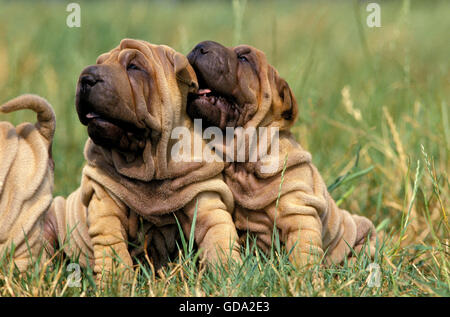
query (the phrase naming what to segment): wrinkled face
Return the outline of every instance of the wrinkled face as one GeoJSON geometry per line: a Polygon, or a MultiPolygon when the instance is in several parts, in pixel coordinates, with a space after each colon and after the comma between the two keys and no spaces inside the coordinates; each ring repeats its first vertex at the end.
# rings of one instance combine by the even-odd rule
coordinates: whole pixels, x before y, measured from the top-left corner
{"type": "Polygon", "coordinates": [[[118,47],[100,56],[97,60],[97,64],[84,69],[79,78],[76,97],[76,106],[80,122],[87,126],[89,136],[96,144],[106,148],[113,148],[123,152],[135,152],[143,149],[150,139],[157,142],[161,136],[166,137],[182,114],[186,105],[187,93],[198,89],[196,76],[186,57],[166,45],[155,45],[141,40],[123,39],[118,47]]]}
{"type": "Polygon", "coordinates": [[[198,44],[188,55],[188,59],[196,72],[199,83],[199,90],[197,94],[190,96],[189,103],[188,112],[191,117],[202,118],[206,121],[207,125],[217,126],[223,129],[226,127],[242,126],[248,114],[247,104],[255,104],[257,101],[257,93],[260,90],[258,76],[258,63],[255,61],[254,54],[248,46],[241,46],[234,49],[227,48],[218,43],[211,41],[206,41],[198,44]]]}
{"type": "Polygon", "coordinates": [[[80,75],[77,87],[76,100],[76,107],[81,123],[87,126],[89,136],[96,144],[106,148],[113,148],[123,152],[135,152],[143,149],[150,138],[157,142],[162,135],[169,134],[178,115],[182,115],[186,104],[187,94],[198,89],[197,78],[186,57],[166,45],[155,45],[141,40],[123,39],[118,47],[100,56],[97,60],[97,64],[85,68],[80,75]]]}
{"type": "Polygon", "coordinates": [[[245,45],[229,48],[212,41],[206,41],[198,44],[188,55],[188,59],[196,72],[200,88],[196,94],[190,94],[188,102],[188,114],[193,118],[200,118],[206,121],[206,126],[216,126],[222,129],[229,127],[243,126],[260,110],[262,103],[271,103],[272,112],[278,116],[272,119],[282,121],[282,125],[290,125],[295,119],[297,106],[289,86],[267,62],[264,53],[250,46],[245,45]]]}
{"type": "Polygon", "coordinates": [[[147,101],[151,90],[151,77],[142,65],[145,65],[145,57],[137,51],[131,50],[111,53],[109,58],[94,65],[86,67],[82,72],[78,81],[76,97],[76,107],[80,122],[87,126],[89,136],[96,144],[109,148],[117,148],[124,151],[135,151],[145,146],[144,139],[150,133],[139,119],[135,110],[135,103],[131,81],[137,81],[142,89],[139,93],[143,94],[147,101]]]}

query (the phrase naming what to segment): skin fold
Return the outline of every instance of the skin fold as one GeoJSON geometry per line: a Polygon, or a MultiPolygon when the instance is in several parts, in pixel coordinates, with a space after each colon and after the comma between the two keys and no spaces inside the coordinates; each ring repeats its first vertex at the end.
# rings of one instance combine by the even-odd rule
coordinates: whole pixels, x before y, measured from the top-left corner
{"type": "MultiPolygon", "coordinates": [[[[189,54],[188,58],[198,77],[199,89],[197,93],[189,95],[188,114],[194,119],[203,119],[203,127],[214,126],[224,130],[228,127],[257,128],[277,128],[279,132],[279,156],[275,158],[258,152],[256,163],[249,160],[242,162],[235,161],[228,163],[224,171],[225,181],[233,193],[235,201],[235,210],[233,218],[241,238],[241,242],[245,241],[247,232],[256,237],[257,244],[265,251],[270,251],[274,227],[279,233],[280,239],[290,254],[290,260],[299,267],[323,259],[327,263],[341,263],[345,258],[353,255],[350,248],[358,253],[369,239],[370,245],[366,251],[372,256],[375,250],[376,233],[372,222],[366,218],[358,215],[352,215],[347,211],[339,208],[331,197],[320,174],[311,161],[311,154],[304,150],[289,131],[296,119],[298,111],[297,102],[288,84],[267,61],[264,52],[247,45],[227,47],[212,41],[200,42],[189,54]],[[263,172],[262,166],[275,160],[278,168],[270,173],[263,172]]],[[[224,143],[222,151],[226,153],[231,151],[224,143]]],[[[248,146],[244,157],[250,158],[248,146]]],[[[274,143],[268,140],[268,148],[274,143]]],[[[266,141],[258,140],[259,146],[266,141]]]]}
{"type": "Polygon", "coordinates": [[[180,223],[187,237],[190,233],[191,225],[196,211],[195,241],[205,261],[212,264],[230,257],[239,261],[237,234],[232,218],[234,208],[232,194],[224,182],[221,174],[225,164],[218,162],[177,162],[170,154],[175,141],[170,138],[172,130],[177,127],[184,127],[192,132],[194,126],[186,113],[187,93],[197,91],[198,86],[195,73],[184,56],[167,46],[155,45],[140,40],[124,39],[117,48],[99,57],[96,64],[85,68],[80,75],[77,88],[76,107],[80,122],[87,127],[89,136],[84,153],[86,160],[80,187],[67,198],[56,197],[47,218],[48,229],[46,236],[49,246],[64,245],[65,252],[71,255],[80,254],[80,263],[92,265],[95,273],[111,270],[114,254],[119,256],[125,268],[133,265],[132,257],[146,252],[156,268],[163,265],[176,250],[176,241],[178,234],[175,217],[180,223]],[[71,242],[65,244],[69,235],[71,242]]]}
{"type": "Polygon", "coordinates": [[[0,122],[0,254],[5,254],[6,250],[10,250],[14,247],[13,260],[19,271],[26,271],[40,255],[43,248],[42,237],[44,229],[44,217],[51,204],[53,187],[53,170],[54,166],[51,154],[52,144],[55,127],[55,114],[50,104],[44,99],[35,95],[26,94],[13,99],[0,106],[0,113],[8,113],[19,110],[30,109],[37,113],[37,120],[35,124],[23,123],[15,127],[10,122],[0,122]]]}

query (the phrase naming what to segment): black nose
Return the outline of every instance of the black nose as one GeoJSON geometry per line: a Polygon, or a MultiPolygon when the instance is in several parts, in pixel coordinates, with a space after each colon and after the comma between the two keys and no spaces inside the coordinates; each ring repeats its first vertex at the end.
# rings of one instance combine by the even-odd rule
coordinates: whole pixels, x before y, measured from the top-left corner
{"type": "Polygon", "coordinates": [[[202,54],[207,54],[209,52],[208,47],[204,44],[199,44],[198,46],[197,44],[196,50],[202,54]]]}
{"type": "Polygon", "coordinates": [[[199,54],[203,55],[207,54],[210,50],[209,46],[207,42],[202,42],[195,46],[196,47],[192,50],[192,54],[193,53],[197,55],[199,54]]]}
{"type": "Polygon", "coordinates": [[[196,51],[201,54],[206,54],[215,49],[219,49],[224,47],[219,43],[212,41],[202,41],[204,42],[200,42],[194,49],[194,51],[196,51]]]}
{"type": "Polygon", "coordinates": [[[90,87],[94,86],[98,81],[92,74],[85,74],[80,77],[80,81],[81,85],[87,88],[90,87]]]}
{"type": "Polygon", "coordinates": [[[213,52],[214,51],[220,52],[220,51],[225,48],[220,44],[216,42],[212,41],[203,41],[196,45],[188,55],[187,57],[191,64],[193,64],[198,57],[206,55],[213,52]]]}
{"type": "Polygon", "coordinates": [[[82,89],[84,90],[88,90],[94,86],[99,82],[101,81],[101,77],[99,73],[99,69],[97,65],[92,65],[87,67],[82,71],[82,72],[79,79],[79,83],[82,89]]]}

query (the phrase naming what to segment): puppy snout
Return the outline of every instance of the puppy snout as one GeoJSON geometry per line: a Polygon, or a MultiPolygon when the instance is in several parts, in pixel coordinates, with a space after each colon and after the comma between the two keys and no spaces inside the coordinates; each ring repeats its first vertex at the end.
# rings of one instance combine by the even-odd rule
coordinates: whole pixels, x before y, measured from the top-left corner
{"type": "Polygon", "coordinates": [[[80,81],[81,85],[86,87],[91,87],[95,85],[98,81],[99,80],[92,75],[90,74],[85,74],[80,77],[80,81]]]}
{"type": "Polygon", "coordinates": [[[209,51],[208,47],[204,44],[200,44],[195,48],[200,54],[204,54],[203,55],[208,53],[209,51]]]}
{"type": "Polygon", "coordinates": [[[97,83],[102,81],[100,77],[99,70],[98,66],[94,65],[85,68],[82,72],[80,76],[79,81],[80,84],[82,89],[87,90],[88,90],[97,84],[97,83]]]}
{"type": "Polygon", "coordinates": [[[203,41],[196,45],[188,55],[187,57],[189,61],[191,64],[195,63],[196,59],[200,57],[200,58],[213,52],[216,51],[220,52],[220,51],[223,46],[220,44],[216,42],[212,41],[203,41]]]}
{"type": "Polygon", "coordinates": [[[224,46],[219,43],[212,41],[202,41],[204,42],[200,42],[194,49],[194,51],[197,51],[197,53],[204,55],[209,53],[213,51],[217,51],[219,52],[224,49],[226,49],[224,46]]]}

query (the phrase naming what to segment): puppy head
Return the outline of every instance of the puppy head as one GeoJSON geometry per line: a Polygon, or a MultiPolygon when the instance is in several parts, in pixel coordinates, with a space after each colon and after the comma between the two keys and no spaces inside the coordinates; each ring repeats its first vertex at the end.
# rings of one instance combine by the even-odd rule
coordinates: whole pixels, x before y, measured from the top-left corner
{"type": "Polygon", "coordinates": [[[210,126],[219,126],[222,130],[226,127],[270,125],[278,127],[282,130],[287,129],[295,122],[298,110],[295,98],[286,81],[279,76],[277,71],[268,63],[265,55],[262,51],[247,45],[242,45],[228,48],[212,41],[200,42],[189,54],[188,59],[196,72],[199,82],[199,88],[198,92],[189,96],[188,114],[194,118],[201,118],[210,126]]]}
{"type": "Polygon", "coordinates": [[[185,110],[187,92],[197,90],[197,81],[195,73],[184,56],[169,47],[162,45],[154,45],[143,41],[128,39],[123,39],[119,46],[107,53],[100,56],[95,65],[89,66],[82,71],[77,84],[76,103],[77,112],[81,123],[87,126],[89,136],[96,144],[106,148],[118,150],[124,152],[135,152],[143,149],[149,136],[158,137],[164,134],[164,129],[169,129],[185,110]],[[174,109],[166,109],[168,104],[174,109]]]}

